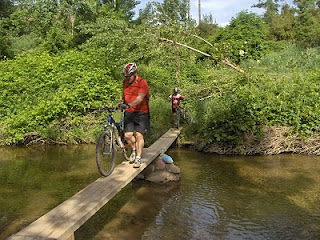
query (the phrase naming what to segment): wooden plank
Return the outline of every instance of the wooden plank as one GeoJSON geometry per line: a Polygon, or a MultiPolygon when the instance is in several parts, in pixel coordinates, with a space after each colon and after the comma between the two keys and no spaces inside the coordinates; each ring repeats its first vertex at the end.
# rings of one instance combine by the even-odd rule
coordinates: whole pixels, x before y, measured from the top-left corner
{"type": "Polygon", "coordinates": [[[170,129],[152,145],[150,147],[143,150],[142,161],[140,168],[133,168],[132,165],[127,162],[122,163],[116,167],[111,175],[105,178],[100,178],[61,204],[44,215],[16,234],[8,238],[8,240],[20,240],[24,239],[49,240],[57,239],[62,240],[73,239],[73,235],[76,230],[102,207],[124,187],[130,182],[146,167],[160,154],[161,150],[166,151],[172,144],[180,134],[180,129],[170,129]]]}

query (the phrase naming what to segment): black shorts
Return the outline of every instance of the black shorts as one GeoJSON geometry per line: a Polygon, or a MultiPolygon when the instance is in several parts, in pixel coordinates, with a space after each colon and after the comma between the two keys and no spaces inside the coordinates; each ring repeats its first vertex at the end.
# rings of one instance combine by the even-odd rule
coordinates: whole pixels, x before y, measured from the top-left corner
{"type": "Polygon", "coordinates": [[[124,132],[139,132],[143,134],[144,133],[148,132],[150,129],[150,123],[149,114],[141,112],[125,112],[124,119],[124,132]]]}
{"type": "Polygon", "coordinates": [[[178,109],[179,108],[172,108],[172,113],[176,113],[178,109]]]}

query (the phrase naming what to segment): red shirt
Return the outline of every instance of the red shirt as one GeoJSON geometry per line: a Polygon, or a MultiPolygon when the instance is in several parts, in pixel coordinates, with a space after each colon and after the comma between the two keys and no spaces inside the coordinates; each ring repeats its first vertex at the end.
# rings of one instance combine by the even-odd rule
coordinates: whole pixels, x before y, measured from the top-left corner
{"type": "Polygon", "coordinates": [[[141,112],[148,113],[148,106],[149,94],[147,81],[138,76],[137,75],[135,81],[130,84],[125,80],[123,81],[123,85],[124,103],[131,103],[137,97],[139,93],[143,93],[146,94],[146,95],[140,104],[131,107],[125,110],[128,112],[141,112]]]}
{"type": "Polygon", "coordinates": [[[180,101],[184,99],[183,96],[182,97],[179,93],[175,95],[174,94],[170,95],[169,98],[171,100],[172,104],[172,108],[175,109],[179,107],[180,101]]]}

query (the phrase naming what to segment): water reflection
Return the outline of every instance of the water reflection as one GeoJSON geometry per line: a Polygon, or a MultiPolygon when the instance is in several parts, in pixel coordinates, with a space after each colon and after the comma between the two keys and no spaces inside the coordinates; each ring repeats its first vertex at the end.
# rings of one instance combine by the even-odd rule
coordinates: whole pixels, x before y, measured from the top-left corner
{"type": "MultiPolygon", "coordinates": [[[[168,240],[175,239],[320,239],[320,157],[293,155],[263,156],[246,157],[209,155],[181,149],[171,149],[169,153],[181,170],[181,181],[177,183],[170,183],[163,185],[146,183],[142,181],[135,181],[120,192],[78,230],[75,234],[77,240],[128,239],[163,239],[168,240]]],[[[3,239],[31,222],[99,177],[94,158],[95,150],[93,144],[84,146],[66,147],[4,148],[0,148],[0,239],[3,239]]]]}
{"type": "Polygon", "coordinates": [[[75,146],[71,147],[61,146],[35,146],[31,147],[0,147],[0,154],[0,239],[3,239],[27,225],[80,190],[93,181],[99,176],[96,171],[94,159],[94,148],[87,146],[75,146]]]}
{"type": "Polygon", "coordinates": [[[161,239],[320,239],[320,211],[319,206],[320,202],[319,193],[320,188],[319,169],[319,157],[284,155],[274,157],[228,157],[207,155],[189,152],[184,155],[174,150],[171,154],[176,159],[175,155],[179,157],[177,163],[182,170],[182,192],[178,201],[174,204],[168,202],[144,235],[143,239],[154,239],[161,234],[161,239]]]}

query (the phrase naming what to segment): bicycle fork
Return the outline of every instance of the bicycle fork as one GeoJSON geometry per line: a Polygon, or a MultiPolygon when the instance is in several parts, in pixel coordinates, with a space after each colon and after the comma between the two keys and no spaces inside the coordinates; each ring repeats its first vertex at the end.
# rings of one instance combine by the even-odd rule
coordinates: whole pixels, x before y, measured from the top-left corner
{"type": "Polygon", "coordinates": [[[102,143],[102,147],[103,151],[102,154],[105,155],[112,154],[113,148],[113,128],[111,125],[111,129],[107,127],[109,126],[107,125],[108,124],[104,125],[104,131],[106,132],[105,137],[102,143]],[[107,136],[110,140],[110,142],[108,151],[104,151],[108,149],[105,149],[106,145],[105,147],[106,143],[106,138],[107,136]]]}

